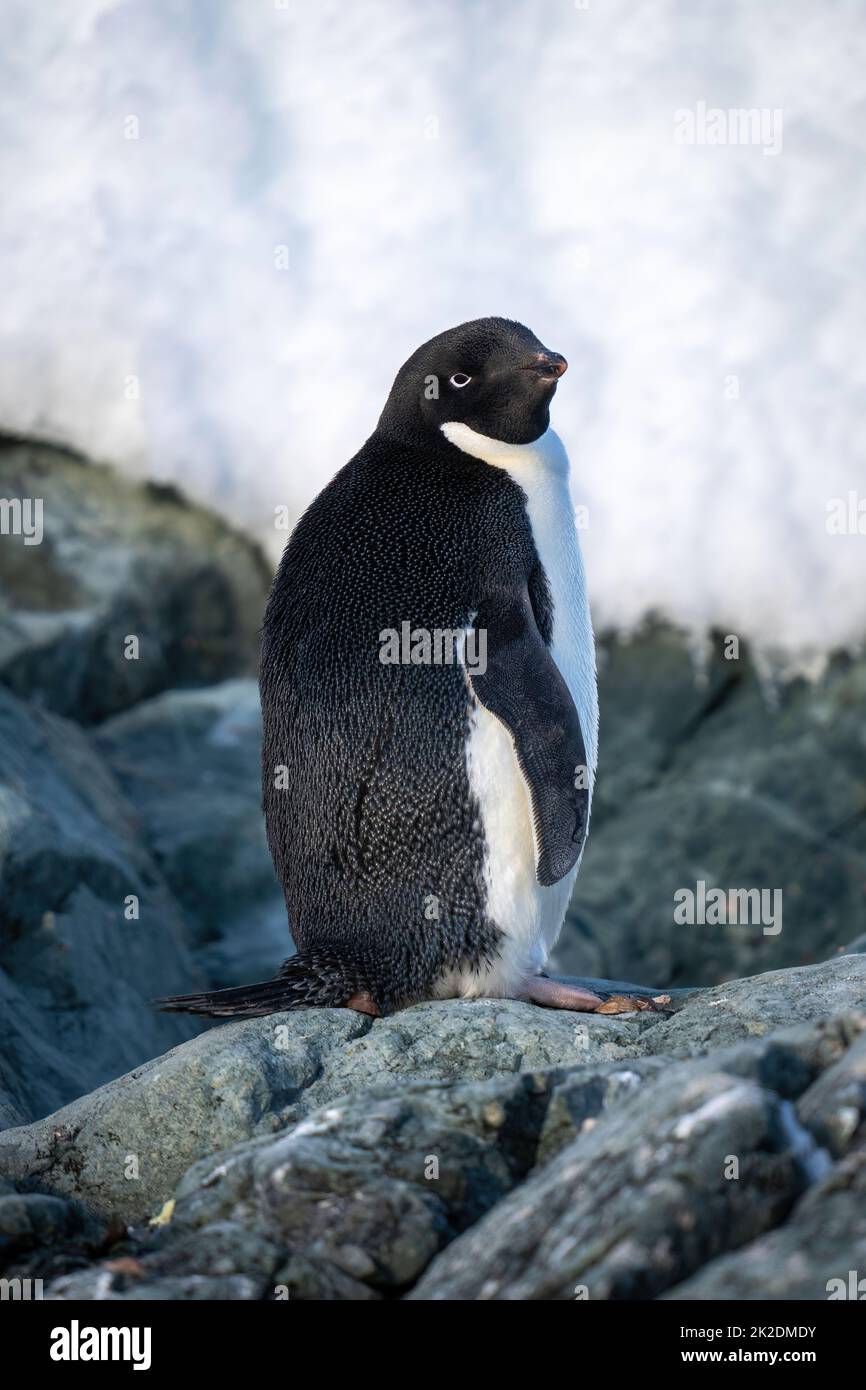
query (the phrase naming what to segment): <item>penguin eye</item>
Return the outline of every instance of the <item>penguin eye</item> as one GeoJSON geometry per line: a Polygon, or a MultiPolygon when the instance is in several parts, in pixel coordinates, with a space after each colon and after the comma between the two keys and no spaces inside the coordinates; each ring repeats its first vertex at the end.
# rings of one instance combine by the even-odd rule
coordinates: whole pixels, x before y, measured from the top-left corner
{"type": "Polygon", "coordinates": [[[456,388],[462,388],[468,385],[472,378],[464,373],[458,372],[449,377],[449,383],[456,388]]]}

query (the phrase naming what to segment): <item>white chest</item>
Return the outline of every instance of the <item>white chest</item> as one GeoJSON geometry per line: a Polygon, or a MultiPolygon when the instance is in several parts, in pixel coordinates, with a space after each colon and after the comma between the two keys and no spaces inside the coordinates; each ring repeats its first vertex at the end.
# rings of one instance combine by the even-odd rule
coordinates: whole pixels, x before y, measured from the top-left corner
{"type": "MultiPolygon", "coordinates": [[[[444,983],[446,991],[461,994],[514,994],[525,976],[542,969],[560,931],[578,867],[556,885],[542,888],[535,877],[535,850],[529,795],[507,730],[494,716],[477,704],[467,745],[468,779],[481,811],[487,847],[485,867],[488,912],[507,937],[501,959],[486,972],[465,973],[444,983]]],[[[598,713],[594,643],[583,567],[570,493],[568,459],[562,443],[551,429],[530,446],[509,445],[480,435],[461,424],[445,424],[442,432],[461,449],[507,471],[524,491],[536,548],[549,584],[553,606],[552,655],[569,688],[577,708],[587,754],[590,800],[597,759],[598,713]]]]}

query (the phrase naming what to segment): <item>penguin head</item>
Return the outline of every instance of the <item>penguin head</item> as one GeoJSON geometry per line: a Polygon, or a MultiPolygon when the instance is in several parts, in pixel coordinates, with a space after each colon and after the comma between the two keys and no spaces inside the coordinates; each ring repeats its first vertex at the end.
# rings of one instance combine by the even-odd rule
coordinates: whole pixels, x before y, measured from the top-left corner
{"type": "Polygon", "coordinates": [[[472,320],[438,335],[418,348],[399,370],[378,426],[389,434],[416,439],[441,435],[443,424],[460,423],[485,436],[511,444],[528,444],[538,439],[548,429],[550,404],[559,379],[568,365],[561,355],[546,348],[525,325],[499,317],[472,320]]]}

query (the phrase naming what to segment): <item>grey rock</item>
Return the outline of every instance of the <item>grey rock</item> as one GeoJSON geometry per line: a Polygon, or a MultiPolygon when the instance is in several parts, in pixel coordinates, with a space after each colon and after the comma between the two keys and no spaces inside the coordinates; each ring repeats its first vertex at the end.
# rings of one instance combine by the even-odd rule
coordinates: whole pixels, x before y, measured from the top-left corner
{"type": "Polygon", "coordinates": [[[794,1024],[757,1038],[751,1037],[706,1055],[704,1061],[706,1068],[719,1068],[730,1074],[754,1080],[786,1101],[794,1101],[803,1095],[824,1072],[837,1066],[866,1029],[866,1012],[850,1012],[825,1019],[819,1018],[811,1022],[794,1024]]]}
{"type": "Polygon", "coordinates": [[[181,1236],[166,1231],[167,1240],[152,1241],[134,1254],[112,1258],[54,1279],[43,1291],[46,1301],[100,1300],[105,1301],[171,1300],[176,1301],[242,1300],[299,1301],[376,1301],[382,1295],[344,1272],[329,1260],[298,1252],[287,1255],[269,1238],[254,1233],[230,1219],[181,1236]]]}
{"type": "Polygon", "coordinates": [[[593,833],[642,793],[654,787],[675,760],[680,749],[726,700],[732,697],[741,680],[754,678],[748,661],[727,661],[719,644],[702,645],[664,622],[650,619],[631,635],[608,630],[598,637],[599,694],[604,718],[601,766],[593,800],[593,833]]]}
{"type": "Polygon", "coordinates": [[[665,1071],[670,1064],[661,1057],[648,1057],[623,1062],[588,1065],[568,1071],[561,1079],[554,1077],[550,1097],[536,1151],[536,1163],[545,1163],[581,1133],[591,1129],[601,1114],[635,1095],[646,1082],[665,1071]]]}
{"type": "Polygon", "coordinates": [[[850,1152],[824,1179],[801,1198],[783,1226],[710,1263],[664,1296],[677,1300],[842,1300],[866,1298],[866,1148],[850,1152]]]}
{"type": "MultiPolygon", "coordinates": [[[[317,1108],[356,1092],[385,1085],[392,1088],[419,1080],[458,1082],[575,1066],[590,1067],[583,1093],[559,1097],[544,1144],[556,1147],[556,1125],[579,1124],[634,1082],[611,1079],[618,1071],[650,1076],[657,1063],[638,1066],[640,1059],[698,1056],[768,1036],[771,1029],[866,1008],[866,957],[850,956],[816,966],[743,981],[688,997],[675,1015],[645,1012],[610,1016],[567,1013],[509,1001],[447,1001],[424,1004],[376,1021],[347,1010],[311,1010],[237,1022],[217,1027],[38,1122],[0,1134],[0,1175],[18,1181],[36,1172],[43,1190],[77,1198],[134,1222],[156,1214],[193,1162],[239,1142],[287,1129],[317,1108]],[[136,1156],[135,1178],[127,1175],[129,1155],[136,1156]]],[[[796,1080],[787,1084],[786,1096],[796,1096],[815,1077],[817,1040],[801,1046],[812,1060],[793,1065],[790,1046],[766,1073],[769,1078],[787,1069],[796,1080]]],[[[825,1066],[838,1058],[841,1044],[827,1041],[823,1030],[825,1066]]],[[[733,1061],[731,1066],[751,1076],[758,1063],[733,1061]]]]}
{"type": "Polygon", "coordinates": [[[798,1120],[813,1134],[820,1145],[839,1159],[855,1147],[866,1148],[866,1030],[864,1019],[858,1040],[827,1070],[813,1084],[800,1099],[797,1108],[798,1120]]]}
{"type": "Polygon", "coordinates": [[[155,1215],[193,1161],[246,1139],[288,1127],[313,1110],[348,1093],[387,1081],[391,1088],[420,1078],[451,1081],[511,1074],[577,1062],[616,1061],[629,1054],[649,1015],[579,1016],[508,1001],[427,1003],[377,1021],[348,1010],[312,1010],[241,1021],[217,1027],[71,1104],[42,1121],[0,1134],[0,1175],[17,1180],[37,1173],[44,1190],[80,1198],[102,1211],[115,1211],[131,1222],[155,1215]],[[130,1154],[136,1158],[135,1177],[127,1177],[130,1154]]]}
{"type": "Polygon", "coordinates": [[[81,1227],[81,1218],[73,1204],[61,1198],[44,1194],[27,1194],[14,1193],[0,1196],[0,1252],[6,1257],[11,1251],[25,1250],[39,1244],[54,1243],[81,1227]]]}
{"type": "MultiPolygon", "coordinates": [[[[719,1072],[755,1082],[788,1103],[802,1098],[801,1106],[807,1105],[810,1097],[835,1098],[841,1087],[824,1082],[845,1077],[844,1100],[849,1100],[849,1083],[859,1071],[860,1040],[866,1030],[866,1013],[854,1013],[795,1025],[758,1037],[750,1036],[706,1055],[693,1069],[694,1076],[719,1072]]],[[[551,1074],[551,1093],[537,1149],[536,1163],[543,1163],[581,1133],[592,1129],[598,1117],[637,1094],[648,1082],[664,1076],[672,1064],[669,1055],[651,1055],[622,1061],[583,1066],[551,1074]]],[[[825,1140],[816,1123],[812,1127],[801,1108],[799,1121],[814,1133],[811,1148],[825,1140]]],[[[640,1046],[662,1041],[661,1031],[642,1034],[640,1046]]],[[[829,1106],[813,1104],[812,1113],[823,1113],[829,1106]]]]}
{"type": "Polygon", "coordinates": [[[124,1232],[117,1226],[99,1218],[76,1202],[39,1192],[17,1191],[13,1188],[0,1194],[0,1272],[7,1281],[39,1281],[45,1286],[57,1276],[86,1265],[88,1261],[95,1259],[124,1232]]]}
{"type": "Polygon", "coordinates": [[[62,1276],[51,1283],[43,1294],[46,1301],[132,1301],[155,1300],[188,1301],[241,1300],[256,1301],[261,1297],[259,1281],[247,1275],[214,1276],[190,1274],[174,1278],[170,1277],[143,1283],[134,1277],[115,1272],[106,1264],[62,1276]]]}
{"type": "Polygon", "coordinates": [[[671,1016],[654,1016],[658,1020],[641,1042],[641,1049],[681,1057],[703,1055],[750,1037],[763,1037],[798,1020],[804,1023],[866,1009],[866,956],[840,956],[817,965],[773,972],[734,981],[701,992],[671,1016]]]}
{"type": "Polygon", "coordinates": [[[146,1004],[147,996],[184,988],[199,975],[189,948],[185,919],[154,863],[140,843],[135,814],[83,732],[74,724],[24,704],[0,687],[0,997],[4,1024],[0,1041],[0,1083],[6,1096],[0,1112],[7,1122],[42,1114],[197,1031],[196,1024],[155,1014],[146,1004]],[[139,899],[139,920],[126,920],[126,901],[131,894],[139,899]]]}
{"type": "MultiPolygon", "coordinates": [[[[152,1297],[184,1280],[244,1273],[256,1276],[261,1297],[362,1299],[399,1291],[415,1279],[443,1244],[480,1217],[520,1182],[537,1162],[560,1072],[553,1071],[500,1077],[484,1082],[408,1084],[398,1090],[380,1085],[319,1110],[287,1132],[242,1143],[194,1164],[180,1183],[169,1223],[159,1231],[160,1250],[142,1252],[131,1284],[124,1264],[110,1260],[60,1289],[91,1297],[152,1297]],[[287,1253],[275,1261],[274,1247],[287,1253]]],[[[594,1115],[600,1112],[597,1068],[586,1068],[594,1115]]],[[[616,1105],[633,1087],[610,1088],[605,1102],[616,1105]]],[[[556,1122],[556,1139],[564,1143],[564,1124],[556,1122]]],[[[566,1077],[571,1095],[575,1078],[566,1077]]]]}
{"type": "MultiPolygon", "coordinates": [[[[657,1297],[779,1223],[810,1183],[824,1182],[833,1163],[818,1129],[857,1080],[866,1011],[755,1033],[744,999],[766,987],[760,980],[737,982],[741,997],[722,1033],[727,1045],[704,1051],[719,1018],[712,991],[686,998],[678,1015],[574,1016],[518,1004],[437,1003],[376,1021],[341,1010],[317,1010],[231,1024],[207,1033],[42,1123],[0,1136],[0,1172],[108,1216],[114,1209],[133,1222],[160,1213],[156,1227],[138,1229],[86,1269],[57,1233],[40,1256],[18,1256],[17,1273],[54,1272],[48,1297],[116,1299],[285,1298],[350,1300],[412,1293],[417,1298],[570,1298],[579,1284],[594,1298],[657,1297]],[[685,1062],[653,1051],[674,1029],[680,1049],[690,1037],[697,1056],[685,1062]],[[741,1166],[735,1182],[725,1169],[732,1155],[741,1166]]],[[[793,1005],[807,983],[835,999],[852,996],[849,958],[773,981],[773,992],[793,1005]]]]}
{"type": "Polygon", "coordinates": [[[376,1301],[384,1297],[379,1292],[349,1275],[325,1258],[316,1260],[306,1255],[295,1253],[276,1273],[274,1279],[274,1292],[271,1296],[274,1301],[288,1298],[298,1301],[376,1301]]]}
{"type": "Polygon", "coordinates": [[[198,961],[205,976],[217,987],[271,977],[280,961],[294,950],[288,928],[285,905],[267,846],[261,809],[261,711],[256,681],[245,678],[202,689],[166,692],[102,723],[93,739],[136,812],[140,834],[146,847],[195,928],[198,961]]]}
{"type": "Polygon", "coordinates": [[[10,1090],[0,1088],[0,1130],[19,1126],[28,1122],[28,1116],[18,1106],[10,1090]]]}
{"type": "Polygon", "coordinates": [[[600,704],[600,760],[591,831],[567,926],[557,950],[556,967],[573,974],[622,975],[674,985],[710,985],[735,977],[814,962],[845,948],[861,920],[866,880],[866,750],[860,728],[866,696],[866,658],[835,657],[819,681],[779,681],[774,688],[760,677],[745,647],[736,661],[723,660],[721,634],[713,634],[706,663],[695,662],[689,641],[662,624],[649,624],[629,640],[609,636],[601,643],[600,704]],[[782,889],[783,925],[779,935],[764,934],[761,925],[680,925],[674,921],[674,892],[695,886],[700,879],[712,887],[782,889]]]}
{"type": "Polygon", "coordinates": [[[258,547],[214,514],[187,502],[174,488],[131,480],[61,447],[0,435],[0,496],[9,499],[42,499],[44,536],[40,544],[26,544],[23,535],[4,536],[0,552],[0,679],[18,694],[33,697],[48,708],[84,723],[98,721],[168,687],[206,684],[256,670],[259,625],[271,574],[258,547]],[[139,659],[127,661],[123,647],[128,634],[139,637],[139,659]]]}
{"type": "Polygon", "coordinates": [[[862,1213],[866,1101],[866,957],[860,923],[866,874],[866,746],[862,738],[866,658],[834,657],[819,681],[770,681],[746,652],[727,662],[717,633],[701,649],[661,622],[601,643],[602,758],[589,845],[556,967],[615,992],[642,991],[610,976],[663,982],[674,998],[668,1012],[581,1016],[504,1001],[429,1003],[377,1021],[342,1010],[319,1010],[217,1026],[184,1043],[202,1025],[148,1008],[149,996],[267,977],[291,949],[285,912],[264,839],[259,788],[260,711],[253,675],[269,570],[255,545],[169,488],[134,483],[64,450],[0,435],[0,496],[43,498],[45,535],[39,547],[7,535],[0,546],[0,1123],[0,1259],[7,1276],[45,1278],[50,1299],[322,1300],[571,1298],[582,1284],[590,1297],[827,1297],[826,1281],[866,1267],[862,1213]],[[672,895],[702,878],[711,886],[783,889],[784,929],[675,925],[672,895]],[[741,1162],[736,1183],[721,1172],[728,1154],[741,1162]],[[123,658],[127,635],[139,637],[139,660],[123,658]],[[128,895],[139,898],[138,920],[123,917],[128,895]]]}
{"type": "Polygon", "coordinates": [[[652,1298],[725,1250],[779,1222],[804,1186],[804,1178],[785,1142],[778,1099],[754,1083],[684,1063],[640,1089],[632,1101],[609,1112],[437,1257],[409,1295],[416,1300],[536,1300],[652,1298]],[[731,1182],[724,1171],[732,1154],[740,1161],[739,1181],[731,1182]]]}
{"type": "Polygon", "coordinates": [[[179,1185],[173,1222],[180,1230],[207,1228],[226,1218],[330,1262],[350,1276],[380,1289],[399,1289],[412,1283],[446,1239],[476,1220],[519,1182],[531,1168],[547,1101],[548,1079],[530,1074],[482,1083],[412,1085],[391,1096],[358,1095],[317,1111],[284,1135],[256,1140],[195,1164],[179,1185]]]}

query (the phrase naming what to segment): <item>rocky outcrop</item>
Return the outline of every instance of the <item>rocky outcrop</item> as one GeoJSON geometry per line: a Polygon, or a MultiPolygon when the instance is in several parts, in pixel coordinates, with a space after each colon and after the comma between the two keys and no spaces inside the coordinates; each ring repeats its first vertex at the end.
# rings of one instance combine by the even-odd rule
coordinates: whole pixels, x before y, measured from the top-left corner
{"type": "Polygon", "coordinates": [[[277,961],[292,950],[283,903],[266,845],[259,807],[260,715],[255,681],[239,680],[200,690],[167,692],[89,731],[0,690],[0,941],[4,1027],[0,1045],[0,1128],[42,1115],[201,1029],[192,1019],[158,1014],[148,1005],[151,998],[207,983],[216,985],[271,975],[277,961]]]}
{"type": "Polygon", "coordinates": [[[146,1001],[155,994],[182,987],[199,973],[190,949],[184,918],[166,883],[140,839],[135,809],[124,797],[83,731],[72,723],[22,702],[0,687],[0,924],[2,1025],[0,1076],[7,1124],[40,1115],[197,1031],[189,1022],[155,1014],[146,1001]]]}
{"type": "Polygon", "coordinates": [[[473,1004],[429,1003],[377,1021],[347,1010],[315,1010],[242,1021],[217,1028],[32,1125],[0,1134],[0,1175],[20,1180],[37,1171],[42,1186],[58,1194],[77,1197],[106,1213],[117,1211],[128,1221],[155,1215],[193,1161],[240,1141],[281,1130],[346,1093],[381,1083],[389,1089],[420,1078],[432,1081],[478,1080],[581,1061],[615,1062],[629,1052],[647,1014],[620,1023],[617,1016],[581,1019],[508,1001],[483,1001],[473,1004]],[[127,1156],[136,1155],[134,1181],[127,1178],[127,1156]]]}
{"type": "Polygon", "coordinates": [[[211,512],[191,504],[172,487],[132,481],[69,450],[0,434],[0,498],[12,505],[28,504],[23,516],[32,538],[10,525],[0,541],[0,681],[18,694],[83,724],[96,722],[166,688],[207,684],[256,670],[259,626],[271,575],[258,547],[211,512]],[[138,639],[138,655],[132,657],[128,638],[138,639]]]}
{"type": "MultiPolygon", "coordinates": [[[[700,1057],[728,1049],[727,1066],[737,1068],[736,1049],[742,1042],[770,1037],[795,1019],[820,1021],[866,1007],[866,956],[850,956],[815,967],[748,979],[686,997],[676,1012],[604,1016],[545,1010],[511,1001],[435,1001],[377,1020],[345,1010],[314,1010],[224,1024],[33,1124],[0,1134],[0,1175],[19,1181],[38,1171],[41,1185],[58,1195],[80,1198],[93,1208],[134,1221],[154,1215],[193,1162],[238,1142],[279,1131],[345,1095],[381,1084],[388,1088],[418,1080],[453,1083],[571,1066],[632,1068],[644,1059],[680,1059],[700,1057]],[[127,1173],[129,1155],[135,1156],[133,1179],[127,1173]]],[[[584,1114],[585,1097],[569,1101],[566,1115],[584,1114]]],[[[606,1091],[595,1071],[581,1078],[606,1091]]],[[[785,1091],[785,1083],[773,1077],[772,1089],[785,1091]]],[[[814,1080],[815,1069],[805,1069],[803,1082],[814,1080]]],[[[555,1103],[553,1114],[566,1103],[565,1092],[555,1103]]]]}
{"type": "Polygon", "coordinates": [[[652,1298],[729,1245],[735,1246],[779,1222],[805,1186],[793,1150],[785,1143],[780,1101],[755,1083],[681,1064],[646,1088],[634,1103],[616,1110],[562,1152],[438,1258],[411,1294],[414,1299],[486,1300],[652,1298]],[[724,1170],[729,1155],[742,1167],[737,1183],[730,1180],[724,1170]]]}
{"type": "Polygon", "coordinates": [[[804,1299],[823,1296],[838,1299],[866,1299],[866,1079],[866,1032],[862,1034],[802,1095],[796,1106],[796,1119],[824,1149],[826,1157],[815,1182],[797,1204],[784,1226],[709,1264],[671,1292],[670,1297],[680,1299],[804,1299]]]}
{"type": "Polygon", "coordinates": [[[742,645],[736,659],[726,660],[723,634],[713,634],[698,656],[682,636],[654,622],[627,640],[610,634],[600,646],[600,765],[591,830],[572,905],[571,926],[560,939],[556,960],[565,972],[652,979],[668,985],[703,984],[822,959],[844,948],[862,929],[866,884],[866,749],[860,732],[866,696],[866,659],[837,656],[818,680],[769,681],[742,645]],[[695,888],[699,880],[709,888],[781,890],[781,931],[764,931],[765,922],[683,925],[674,921],[675,892],[695,888]]]}
{"type": "Polygon", "coordinates": [[[284,904],[267,846],[261,810],[261,715],[257,681],[239,679],[195,690],[169,691],[101,724],[92,739],[129,803],[135,807],[139,835],[187,917],[198,965],[215,986],[271,977],[278,962],[293,950],[284,904]]]}
{"type": "Polygon", "coordinates": [[[291,948],[284,908],[266,847],[259,805],[260,716],[254,671],[269,570],[256,546],[216,517],[166,488],[134,482],[53,446],[0,436],[0,497],[4,505],[0,553],[0,1076],[0,1129],[43,1115],[200,1030],[191,1020],[158,1015],[147,1002],[157,995],[267,974],[291,948]]]}
{"type": "Polygon", "coordinates": [[[829,1236],[809,1278],[793,1256],[776,1267],[802,1297],[822,1298],[831,1263],[844,1273],[866,1254],[861,1220],[852,1220],[845,1241],[843,1210],[858,1199],[864,1139],[863,1045],[866,1040],[866,956],[851,956],[817,967],[739,982],[683,998],[671,1014],[576,1016],[514,1003],[442,1001],[376,1021],[341,1010],[317,1010],[229,1024],[195,1039],[43,1121],[0,1135],[0,1174],[16,1187],[17,1241],[10,1242],[7,1268],[20,1278],[55,1274],[48,1296],[59,1298],[236,1298],[595,1299],[677,1296],[698,1278],[712,1281],[713,1297],[731,1297],[734,1288],[778,1249],[796,1251],[798,1229],[815,1226],[826,1201],[829,1236]],[[51,1198],[54,1236],[37,1249],[19,1234],[33,1229],[36,1194],[51,1198]],[[69,1254],[70,1229],[87,1219],[95,1226],[102,1257],[69,1254]],[[110,1240],[116,1217],[137,1225],[110,1240]]]}

